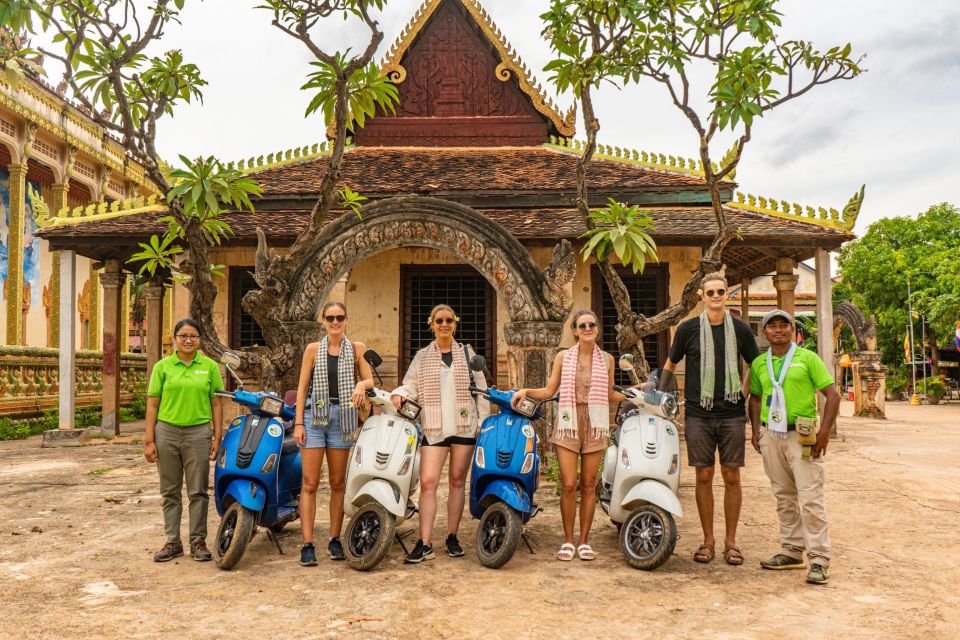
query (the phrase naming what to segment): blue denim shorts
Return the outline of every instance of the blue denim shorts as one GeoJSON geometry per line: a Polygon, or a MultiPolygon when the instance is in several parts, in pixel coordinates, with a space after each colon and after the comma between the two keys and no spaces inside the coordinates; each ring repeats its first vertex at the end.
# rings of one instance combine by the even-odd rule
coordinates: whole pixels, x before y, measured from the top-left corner
{"type": "Polygon", "coordinates": [[[306,444],[301,448],[326,448],[349,449],[352,445],[352,436],[345,438],[341,432],[339,407],[335,405],[330,407],[328,424],[324,427],[313,426],[313,413],[310,407],[304,410],[304,422],[306,434],[306,444]]]}

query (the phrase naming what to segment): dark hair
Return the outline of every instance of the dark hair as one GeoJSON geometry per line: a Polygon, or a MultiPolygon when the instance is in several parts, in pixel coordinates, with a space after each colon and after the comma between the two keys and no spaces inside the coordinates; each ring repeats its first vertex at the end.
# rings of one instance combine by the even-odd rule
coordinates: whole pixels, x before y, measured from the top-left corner
{"type": "Polygon", "coordinates": [[[181,328],[188,326],[194,328],[202,338],[203,332],[199,323],[191,318],[183,318],[177,322],[174,328],[174,335],[178,334],[181,328]]]}
{"type": "Polygon", "coordinates": [[[321,315],[325,314],[328,309],[335,306],[339,307],[343,310],[345,315],[347,314],[347,309],[344,303],[336,301],[329,301],[323,305],[321,311],[321,315]]]}
{"type": "MultiPolygon", "coordinates": [[[[578,319],[585,315],[592,315],[597,324],[597,338],[599,343],[601,329],[600,328],[599,317],[594,311],[587,309],[581,309],[575,312],[574,312],[571,323],[571,329],[575,331],[577,328],[578,319]]],[[[579,337],[575,335],[575,340],[579,341],[579,337]]]]}

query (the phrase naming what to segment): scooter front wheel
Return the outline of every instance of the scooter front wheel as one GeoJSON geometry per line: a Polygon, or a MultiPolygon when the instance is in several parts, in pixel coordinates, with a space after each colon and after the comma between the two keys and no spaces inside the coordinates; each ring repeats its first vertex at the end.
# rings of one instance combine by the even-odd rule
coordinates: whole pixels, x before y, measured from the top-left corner
{"type": "Polygon", "coordinates": [[[218,567],[224,570],[230,570],[239,562],[253,534],[255,525],[255,515],[253,511],[245,508],[238,502],[234,502],[225,511],[219,526],[216,540],[217,562],[218,567]]]}
{"type": "Polygon", "coordinates": [[[621,549],[629,564],[635,568],[645,570],[653,570],[665,563],[672,553],[677,539],[677,531],[675,522],[671,514],[656,505],[644,503],[628,515],[620,530],[619,539],[621,549]]]}
{"type": "Polygon", "coordinates": [[[377,502],[369,502],[358,509],[347,528],[344,552],[347,564],[355,570],[366,571],[373,569],[385,558],[393,541],[396,525],[394,516],[387,509],[377,502]]]}
{"type": "Polygon", "coordinates": [[[477,528],[476,551],[479,562],[489,568],[500,568],[512,558],[520,542],[522,530],[522,521],[519,513],[502,501],[496,501],[488,507],[481,517],[477,528]]]}

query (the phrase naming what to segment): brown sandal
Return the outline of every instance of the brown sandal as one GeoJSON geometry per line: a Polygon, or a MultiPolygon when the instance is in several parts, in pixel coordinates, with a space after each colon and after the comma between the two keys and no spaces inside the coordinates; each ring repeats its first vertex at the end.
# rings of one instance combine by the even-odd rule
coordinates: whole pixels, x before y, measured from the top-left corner
{"type": "Polygon", "coordinates": [[[744,558],[741,552],[737,547],[730,546],[725,548],[724,555],[725,562],[729,565],[738,566],[744,564],[744,558]]]}
{"type": "Polygon", "coordinates": [[[715,557],[715,547],[703,544],[699,547],[695,553],[693,558],[695,562],[706,564],[711,562],[715,557]]]}

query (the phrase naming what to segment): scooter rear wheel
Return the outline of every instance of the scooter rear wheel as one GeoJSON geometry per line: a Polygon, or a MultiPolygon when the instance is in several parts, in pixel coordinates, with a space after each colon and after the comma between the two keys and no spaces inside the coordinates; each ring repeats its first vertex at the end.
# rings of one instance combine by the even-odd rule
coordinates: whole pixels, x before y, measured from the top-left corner
{"type": "Polygon", "coordinates": [[[367,571],[377,567],[387,554],[394,538],[396,526],[395,517],[377,502],[369,502],[359,508],[347,527],[344,553],[347,564],[355,570],[367,571]]]}
{"type": "Polygon", "coordinates": [[[217,563],[218,567],[224,570],[230,570],[239,562],[254,532],[255,524],[255,513],[241,506],[239,502],[234,502],[225,511],[219,526],[216,539],[217,563]]]}
{"type": "Polygon", "coordinates": [[[620,530],[619,539],[621,550],[630,565],[640,570],[653,570],[665,563],[671,556],[677,540],[677,531],[675,522],[671,514],[656,505],[644,503],[628,515],[620,530]]]}
{"type": "Polygon", "coordinates": [[[496,501],[488,507],[481,517],[477,528],[476,553],[480,563],[489,568],[500,568],[511,559],[519,545],[522,531],[522,521],[519,513],[502,501],[496,501]]]}

